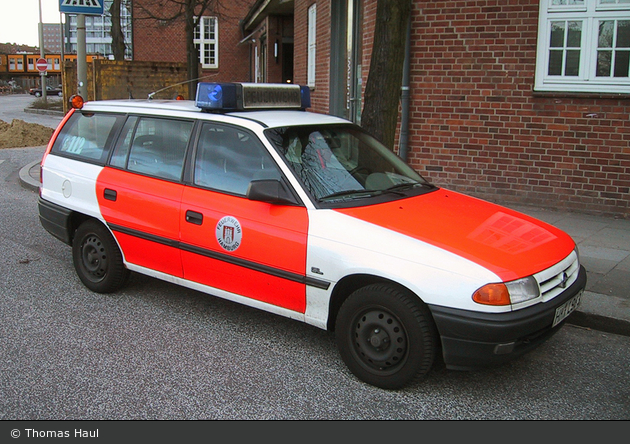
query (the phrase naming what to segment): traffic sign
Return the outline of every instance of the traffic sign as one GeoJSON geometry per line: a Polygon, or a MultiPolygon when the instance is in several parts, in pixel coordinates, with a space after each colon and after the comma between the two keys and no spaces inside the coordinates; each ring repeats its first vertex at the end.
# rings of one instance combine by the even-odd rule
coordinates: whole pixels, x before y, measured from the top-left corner
{"type": "Polygon", "coordinates": [[[69,14],[98,15],[102,15],[104,10],[104,5],[103,7],[104,0],[59,0],[59,12],[69,14]]]}
{"type": "Polygon", "coordinates": [[[39,58],[36,63],[36,69],[42,73],[47,71],[48,67],[48,63],[46,59],[44,58],[39,58]]]}

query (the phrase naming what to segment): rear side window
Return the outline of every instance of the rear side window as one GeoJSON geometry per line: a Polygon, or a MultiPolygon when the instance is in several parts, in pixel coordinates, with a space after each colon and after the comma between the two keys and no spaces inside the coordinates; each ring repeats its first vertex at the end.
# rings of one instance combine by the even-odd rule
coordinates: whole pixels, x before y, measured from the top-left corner
{"type": "Polygon", "coordinates": [[[112,166],[129,169],[131,171],[170,180],[180,180],[183,168],[187,148],[194,125],[192,121],[147,117],[137,117],[131,116],[126,122],[120,135],[119,140],[110,162],[112,166]]]}
{"type": "Polygon", "coordinates": [[[107,159],[110,144],[117,127],[122,121],[124,117],[119,115],[75,112],[65,124],[56,140],[52,149],[52,153],[98,164],[104,164],[107,159]]]}

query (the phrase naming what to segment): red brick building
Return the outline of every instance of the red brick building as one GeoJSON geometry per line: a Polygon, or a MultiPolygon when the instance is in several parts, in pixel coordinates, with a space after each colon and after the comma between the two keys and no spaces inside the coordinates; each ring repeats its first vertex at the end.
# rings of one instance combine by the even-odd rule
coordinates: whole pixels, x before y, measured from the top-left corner
{"type": "MultiPolygon", "coordinates": [[[[630,4],[620,0],[511,0],[441,1],[413,0],[411,23],[409,106],[405,111],[409,120],[409,144],[403,152],[409,163],[435,184],[502,203],[529,204],[630,218],[630,4]]],[[[276,69],[292,47],[292,82],[311,85],[314,111],[340,115],[360,123],[363,90],[367,82],[377,0],[253,0],[243,12],[240,30],[220,41],[220,77],[228,79],[228,66],[234,63],[248,72],[230,72],[231,80],[279,82],[287,72],[276,69]],[[235,61],[223,61],[226,50],[235,61]]]]}
{"type": "MultiPolygon", "coordinates": [[[[201,76],[210,81],[250,81],[247,62],[249,55],[249,45],[239,43],[243,38],[240,22],[247,13],[252,3],[252,0],[223,0],[217,3],[223,7],[205,13],[201,24],[195,34],[195,41],[201,53],[201,76]]],[[[161,8],[155,5],[163,4],[169,6],[169,2],[157,2],[153,0],[133,0],[132,10],[134,61],[187,62],[185,22],[183,16],[173,20],[160,20],[159,18],[171,18],[181,2],[170,4],[171,8],[161,8]]]]}

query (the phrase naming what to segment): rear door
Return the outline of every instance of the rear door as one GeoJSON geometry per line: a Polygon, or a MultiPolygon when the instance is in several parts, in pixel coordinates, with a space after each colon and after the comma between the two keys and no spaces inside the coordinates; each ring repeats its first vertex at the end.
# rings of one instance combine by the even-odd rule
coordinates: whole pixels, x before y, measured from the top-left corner
{"type": "Polygon", "coordinates": [[[178,245],[180,225],[179,217],[183,187],[181,180],[186,152],[194,126],[193,121],[152,117],[130,116],[124,126],[109,164],[98,177],[96,192],[102,214],[115,236],[128,263],[158,271],[173,276],[182,277],[183,273],[178,245]]]}
{"type": "Polygon", "coordinates": [[[305,269],[308,220],[306,208],[299,206],[274,205],[245,198],[250,181],[257,179],[281,178],[281,174],[270,155],[254,134],[240,128],[207,122],[202,125],[194,159],[193,184],[184,188],[180,216],[182,260],[185,279],[235,294],[298,312],[304,313],[306,302],[305,269]]]}

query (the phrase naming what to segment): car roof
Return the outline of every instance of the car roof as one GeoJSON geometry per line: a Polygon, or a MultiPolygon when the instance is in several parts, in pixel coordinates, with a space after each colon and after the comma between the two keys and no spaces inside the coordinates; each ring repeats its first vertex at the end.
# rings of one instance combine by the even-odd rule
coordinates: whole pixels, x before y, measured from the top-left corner
{"type": "MultiPolygon", "coordinates": [[[[147,112],[153,114],[159,114],[163,112],[165,116],[177,115],[181,118],[182,114],[194,114],[189,117],[200,118],[207,115],[210,121],[214,113],[205,112],[196,106],[194,101],[188,100],[127,99],[122,100],[87,101],[82,109],[86,111],[102,111],[132,113],[140,113],[147,112]]],[[[256,122],[265,127],[276,127],[302,125],[352,123],[347,120],[334,116],[306,111],[292,110],[256,110],[254,111],[222,112],[216,114],[234,117],[256,122]]]]}

